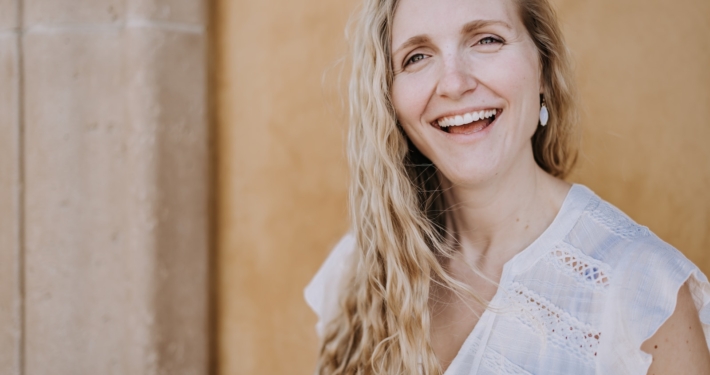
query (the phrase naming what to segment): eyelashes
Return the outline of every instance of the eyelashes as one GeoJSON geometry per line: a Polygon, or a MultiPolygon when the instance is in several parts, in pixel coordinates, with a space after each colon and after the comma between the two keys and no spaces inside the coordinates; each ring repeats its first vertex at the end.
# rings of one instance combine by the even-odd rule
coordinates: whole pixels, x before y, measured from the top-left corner
{"type": "Polygon", "coordinates": [[[425,55],[420,53],[416,53],[418,54],[415,54],[410,57],[404,62],[403,67],[406,67],[412,64],[424,59],[425,57],[425,55]]]}
{"type": "Polygon", "coordinates": [[[498,44],[502,44],[503,42],[501,39],[490,36],[488,36],[479,40],[476,44],[477,45],[483,45],[498,44]]]}

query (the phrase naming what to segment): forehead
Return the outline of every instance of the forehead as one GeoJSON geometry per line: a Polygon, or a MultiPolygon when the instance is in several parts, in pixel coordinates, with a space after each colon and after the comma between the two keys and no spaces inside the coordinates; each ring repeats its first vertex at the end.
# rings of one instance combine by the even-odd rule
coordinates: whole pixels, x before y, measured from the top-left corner
{"type": "Polygon", "coordinates": [[[471,21],[478,20],[484,20],[503,21],[516,30],[522,27],[514,0],[400,0],[395,13],[392,28],[392,45],[396,47],[414,35],[426,35],[436,38],[437,35],[444,35],[450,33],[459,33],[462,26],[471,21]]]}

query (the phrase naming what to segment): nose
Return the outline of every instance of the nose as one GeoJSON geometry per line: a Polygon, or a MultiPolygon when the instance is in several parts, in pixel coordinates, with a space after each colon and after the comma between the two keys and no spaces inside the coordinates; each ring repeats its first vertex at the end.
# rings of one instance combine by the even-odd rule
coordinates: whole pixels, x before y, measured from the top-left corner
{"type": "Polygon", "coordinates": [[[440,75],[436,90],[436,94],[440,96],[455,100],[459,99],[469,92],[475,89],[477,85],[477,81],[474,77],[472,72],[466,63],[465,59],[457,53],[451,53],[444,56],[440,75]]]}

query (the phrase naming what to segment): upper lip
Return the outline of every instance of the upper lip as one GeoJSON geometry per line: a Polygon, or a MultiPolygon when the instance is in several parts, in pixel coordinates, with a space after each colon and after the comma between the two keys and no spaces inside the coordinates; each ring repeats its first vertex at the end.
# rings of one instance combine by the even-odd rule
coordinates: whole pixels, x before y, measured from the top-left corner
{"type": "Polygon", "coordinates": [[[434,118],[430,123],[437,124],[439,120],[449,117],[460,115],[462,116],[468,113],[483,111],[488,110],[496,110],[497,112],[501,110],[501,108],[490,106],[481,106],[479,107],[473,107],[454,111],[445,113],[434,118]]]}

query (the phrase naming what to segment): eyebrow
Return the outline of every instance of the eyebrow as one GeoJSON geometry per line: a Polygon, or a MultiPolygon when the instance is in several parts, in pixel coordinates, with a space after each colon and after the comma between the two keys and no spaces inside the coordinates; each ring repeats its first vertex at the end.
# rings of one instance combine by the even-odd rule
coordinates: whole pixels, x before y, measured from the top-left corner
{"type": "Polygon", "coordinates": [[[464,25],[462,28],[461,34],[467,34],[490,25],[501,25],[505,27],[510,30],[512,30],[511,26],[505,22],[501,21],[489,20],[474,20],[464,25]]]}
{"type": "MultiPolygon", "coordinates": [[[[510,30],[513,28],[508,24],[502,21],[488,20],[475,20],[465,24],[460,31],[462,35],[468,34],[479,29],[492,25],[501,25],[505,27],[510,30]]],[[[402,50],[415,45],[428,43],[431,40],[425,35],[418,35],[410,38],[397,48],[392,54],[392,56],[396,55],[402,50]]]]}
{"type": "Polygon", "coordinates": [[[430,40],[427,36],[423,35],[418,35],[410,38],[397,48],[392,54],[392,56],[394,56],[400,52],[402,50],[410,47],[414,45],[423,44],[428,43],[430,40]]]}

